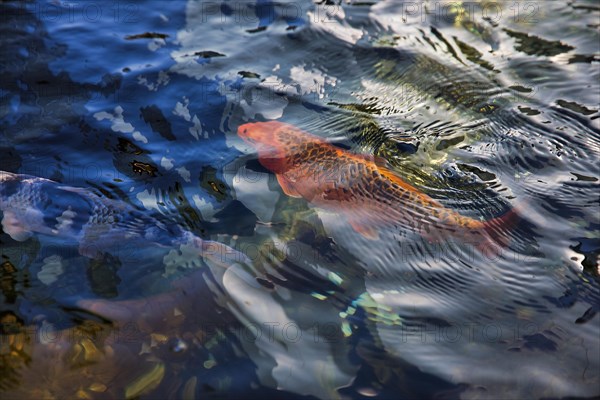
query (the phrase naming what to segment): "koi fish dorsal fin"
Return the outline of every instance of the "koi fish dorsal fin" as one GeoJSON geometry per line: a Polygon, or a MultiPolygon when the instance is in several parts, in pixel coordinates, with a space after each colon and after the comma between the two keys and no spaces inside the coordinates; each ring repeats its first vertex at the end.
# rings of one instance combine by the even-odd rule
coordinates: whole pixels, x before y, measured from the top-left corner
{"type": "Polygon", "coordinates": [[[482,222],[482,226],[486,233],[500,245],[503,247],[507,247],[510,241],[510,237],[508,237],[508,233],[514,229],[522,220],[526,210],[529,204],[529,200],[520,200],[522,201],[507,211],[502,215],[486,221],[482,222]]]}
{"type": "MultiPolygon", "coordinates": [[[[373,160],[373,163],[381,174],[386,178],[392,182],[409,191],[414,192],[419,197],[422,193],[420,190],[404,180],[393,168],[387,161],[387,160],[381,157],[375,156],[373,160]]],[[[442,207],[436,201],[434,205],[442,207]]]]}
{"type": "MultiPolygon", "coordinates": [[[[378,168],[382,168],[391,169],[391,167],[388,161],[384,158],[380,156],[375,155],[366,153],[351,153],[357,158],[366,161],[367,163],[371,163],[378,167],[378,168]]],[[[340,149],[340,151],[346,152],[346,150],[344,150],[340,149]]]]}

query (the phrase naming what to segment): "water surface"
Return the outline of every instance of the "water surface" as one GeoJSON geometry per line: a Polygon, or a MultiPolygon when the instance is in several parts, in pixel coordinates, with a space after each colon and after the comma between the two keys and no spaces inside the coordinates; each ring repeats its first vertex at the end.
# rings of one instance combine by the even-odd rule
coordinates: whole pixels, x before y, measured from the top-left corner
{"type": "MultiPolygon", "coordinates": [[[[160,222],[230,247],[215,247],[202,257],[188,248],[127,240],[127,234],[98,257],[82,256],[76,244],[39,234],[20,242],[2,232],[0,386],[3,398],[438,398],[593,398],[600,395],[599,167],[600,9],[594,1],[513,2],[276,2],[261,1],[2,2],[1,170],[45,178],[124,203],[160,222]],[[242,123],[270,120],[288,122],[353,152],[380,157],[401,177],[446,206],[474,218],[490,219],[518,206],[522,217],[500,255],[484,254],[457,240],[431,244],[406,229],[382,229],[377,242],[361,236],[339,215],[285,195],[272,174],[258,163],[256,151],[235,134],[242,123]]],[[[56,205],[68,207],[68,198],[55,198],[56,205]]]]}

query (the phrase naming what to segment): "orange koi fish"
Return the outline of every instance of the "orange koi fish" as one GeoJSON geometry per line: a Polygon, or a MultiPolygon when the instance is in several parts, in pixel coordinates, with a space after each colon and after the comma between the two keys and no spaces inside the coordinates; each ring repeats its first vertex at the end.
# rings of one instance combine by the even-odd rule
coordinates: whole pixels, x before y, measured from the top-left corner
{"type": "Polygon", "coordinates": [[[370,239],[377,239],[379,227],[394,225],[415,231],[431,241],[436,241],[449,234],[476,246],[481,251],[496,253],[502,244],[498,228],[515,221],[516,212],[512,210],[501,217],[484,222],[464,216],[444,206],[405,181],[385,166],[376,164],[372,157],[353,153],[330,144],[318,137],[285,123],[273,121],[242,124],[238,129],[238,135],[257,149],[260,163],[275,174],[282,189],[289,196],[303,198],[316,206],[335,211],[345,216],[355,231],[370,239]]]}

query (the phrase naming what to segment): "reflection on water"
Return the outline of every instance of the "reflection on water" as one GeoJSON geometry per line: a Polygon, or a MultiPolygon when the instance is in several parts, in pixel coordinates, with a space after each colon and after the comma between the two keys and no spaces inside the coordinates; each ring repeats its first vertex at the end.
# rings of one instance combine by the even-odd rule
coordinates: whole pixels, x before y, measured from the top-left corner
{"type": "Polygon", "coordinates": [[[366,398],[590,398],[600,395],[600,269],[600,229],[598,191],[600,62],[598,8],[594,1],[516,2],[358,2],[160,1],[110,3],[2,2],[1,159],[2,180],[0,387],[2,398],[366,398]],[[344,151],[365,155],[439,203],[473,220],[490,220],[515,207],[522,219],[506,232],[507,242],[498,254],[477,251],[458,236],[435,242],[393,220],[394,229],[374,225],[395,212],[371,218],[378,240],[351,229],[351,216],[292,195],[259,159],[254,147],[236,135],[239,125],[270,120],[285,122],[322,138],[344,151]],[[27,185],[8,172],[50,179],[27,185]]]}

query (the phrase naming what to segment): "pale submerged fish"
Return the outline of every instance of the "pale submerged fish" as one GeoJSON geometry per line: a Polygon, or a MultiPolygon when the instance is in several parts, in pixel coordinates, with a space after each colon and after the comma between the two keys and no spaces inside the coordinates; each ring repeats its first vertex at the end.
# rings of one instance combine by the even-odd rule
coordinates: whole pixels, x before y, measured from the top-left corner
{"type": "Polygon", "coordinates": [[[17,241],[23,241],[35,234],[39,234],[56,237],[68,243],[77,243],[80,254],[92,258],[100,258],[105,253],[124,250],[140,242],[157,244],[157,246],[193,249],[199,257],[222,266],[227,266],[234,262],[249,263],[249,259],[243,254],[221,243],[204,240],[174,223],[168,224],[124,202],[99,196],[89,190],[65,185],[46,179],[32,176],[0,171],[0,209],[3,213],[2,230],[17,241]]]}

